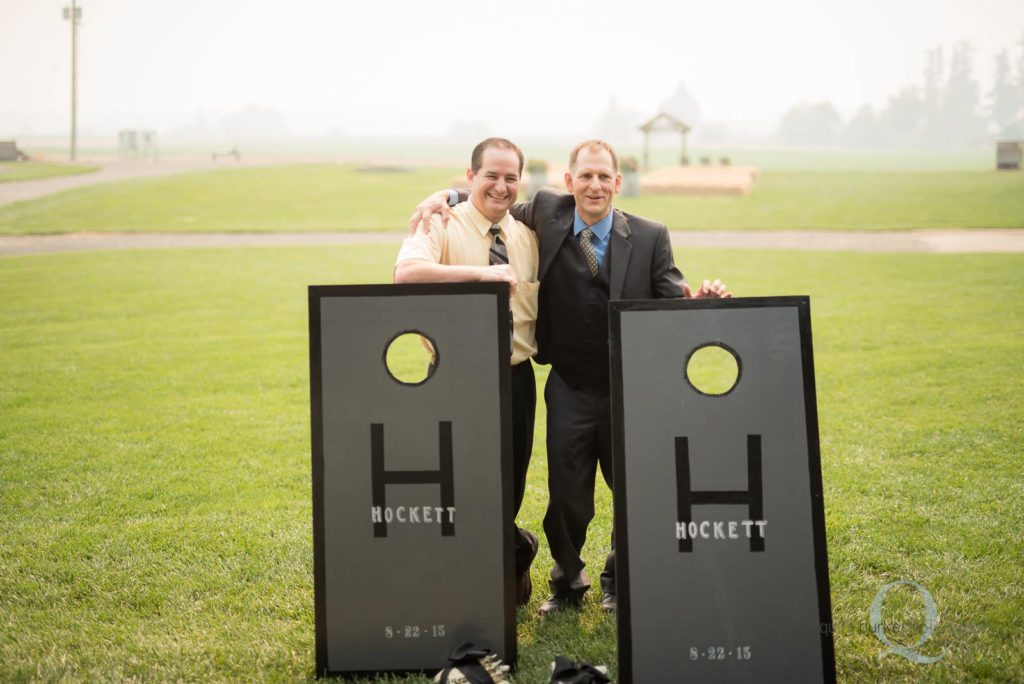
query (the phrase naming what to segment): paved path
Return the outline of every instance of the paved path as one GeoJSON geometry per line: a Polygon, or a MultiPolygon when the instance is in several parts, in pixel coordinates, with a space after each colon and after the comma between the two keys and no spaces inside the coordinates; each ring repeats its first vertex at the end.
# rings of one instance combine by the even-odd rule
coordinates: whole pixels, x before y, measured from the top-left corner
{"type": "Polygon", "coordinates": [[[0,206],[20,201],[33,199],[82,186],[140,178],[163,176],[198,171],[218,170],[222,169],[300,163],[323,162],[326,160],[301,157],[265,157],[251,156],[238,161],[223,159],[217,162],[206,159],[191,158],[156,162],[136,161],[112,161],[80,160],[80,164],[100,167],[97,171],[79,174],[0,183],[0,206]]]}
{"type": "MultiPolygon", "coordinates": [[[[776,249],[830,251],[923,253],[1024,253],[1024,229],[1010,230],[927,230],[900,232],[772,231],[678,231],[671,233],[674,247],[715,247],[737,249],[776,249]]],[[[339,245],[358,244],[398,244],[405,234],[393,233],[210,233],[196,234],[170,233],[81,233],[27,236],[0,236],[0,256],[108,250],[166,248],[339,245]]]]}

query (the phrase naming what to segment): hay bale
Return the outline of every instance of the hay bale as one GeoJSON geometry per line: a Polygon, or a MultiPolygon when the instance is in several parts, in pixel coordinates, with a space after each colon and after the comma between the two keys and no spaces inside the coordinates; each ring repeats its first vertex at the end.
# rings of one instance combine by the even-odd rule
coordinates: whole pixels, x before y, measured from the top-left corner
{"type": "Polygon", "coordinates": [[[727,166],[677,166],[664,168],[643,174],[640,181],[642,194],[674,194],[704,196],[744,196],[750,194],[760,171],[753,167],[727,166]]]}

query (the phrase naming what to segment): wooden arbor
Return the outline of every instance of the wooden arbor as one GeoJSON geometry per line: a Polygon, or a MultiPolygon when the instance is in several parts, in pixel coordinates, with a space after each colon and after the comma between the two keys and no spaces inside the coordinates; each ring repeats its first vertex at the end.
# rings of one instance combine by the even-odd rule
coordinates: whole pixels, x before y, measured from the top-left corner
{"type": "Polygon", "coordinates": [[[681,121],[667,113],[661,112],[640,126],[638,127],[644,134],[644,170],[649,170],[649,139],[651,131],[676,131],[680,133],[681,137],[681,161],[687,157],[687,148],[686,135],[692,129],[681,121]]]}

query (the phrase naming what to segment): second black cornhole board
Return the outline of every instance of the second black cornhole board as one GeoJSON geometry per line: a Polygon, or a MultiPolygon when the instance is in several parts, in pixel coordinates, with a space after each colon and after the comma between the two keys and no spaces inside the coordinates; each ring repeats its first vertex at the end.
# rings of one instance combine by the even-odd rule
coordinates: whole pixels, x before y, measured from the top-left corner
{"type": "Polygon", "coordinates": [[[313,486],[316,668],[317,676],[436,670],[446,665],[448,652],[465,640],[493,650],[507,663],[515,665],[516,655],[511,512],[510,351],[507,284],[474,284],[365,286],[314,286],[309,288],[313,486]],[[436,347],[436,364],[426,380],[416,385],[401,384],[387,370],[385,356],[389,344],[399,333],[422,332],[436,347]]]}
{"type": "Polygon", "coordinates": [[[720,300],[619,301],[610,303],[615,516],[617,551],[619,676],[622,683],[698,682],[834,681],[835,675],[809,306],[806,296],[720,300]],[[687,382],[686,369],[690,354],[707,345],[726,348],[738,359],[739,377],[733,389],[722,395],[704,395],[687,382]]]}

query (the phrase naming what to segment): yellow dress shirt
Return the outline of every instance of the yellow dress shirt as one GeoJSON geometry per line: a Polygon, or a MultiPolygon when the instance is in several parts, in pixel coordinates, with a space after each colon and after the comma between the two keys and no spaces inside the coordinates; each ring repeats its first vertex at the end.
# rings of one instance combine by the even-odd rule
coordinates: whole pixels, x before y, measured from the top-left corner
{"type": "MultiPolygon", "coordinates": [[[[445,265],[489,266],[489,250],[492,238],[489,232],[492,223],[472,205],[472,200],[458,204],[451,210],[448,225],[443,227],[438,216],[433,216],[430,233],[426,234],[421,230],[404,240],[397,261],[417,259],[445,265]]],[[[502,229],[499,234],[507,249],[510,265],[519,281],[511,302],[513,321],[513,345],[511,363],[516,365],[532,357],[537,352],[536,335],[536,322],[538,307],[538,294],[539,244],[534,232],[507,214],[497,224],[502,229]]]]}

